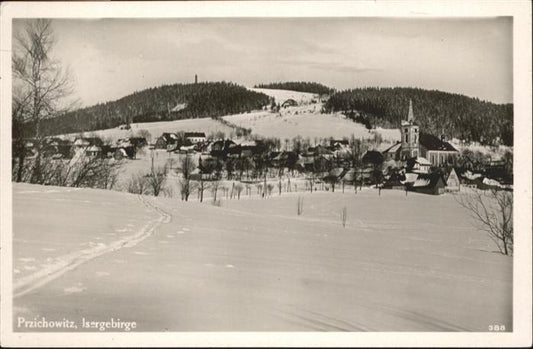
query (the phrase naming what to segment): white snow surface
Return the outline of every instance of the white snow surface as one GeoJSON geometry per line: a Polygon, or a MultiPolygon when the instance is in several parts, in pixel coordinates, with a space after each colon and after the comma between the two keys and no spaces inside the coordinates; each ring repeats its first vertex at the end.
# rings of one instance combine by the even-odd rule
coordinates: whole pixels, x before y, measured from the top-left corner
{"type": "Polygon", "coordinates": [[[103,190],[55,188],[53,192],[36,185],[14,184],[13,241],[15,286],[25,278],[47,269],[51,252],[42,252],[43,248],[57,248],[52,264],[89,249],[91,257],[71,267],[67,263],[53,273],[56,277],[43,283],[35,276],[14,300],[15,320],[19,310],[27,317],[43,316],[49,319],[78,319],[83,316],[89,320],[104,321],[112,317],[137,322],[138,331],[486,331],[491,323],[503,324],[512,331],[512,259],[495,252],[495,247],[450,194],[435,196],[389,190],[364,189],[356,194],[352,191],[289,193],[264,199],[223,200],[220,207],[207,202],[183,202],[178,199],[143,197],[103,190]],[[296,215],[298,196],[303,197],[303,214],[296,215]],[[340,216],[345,206],[347,214],[346,228],[342,225],[340,216]],[[118,248],[108,249],[117,241],[126,242],[118,248]],[[23,270],[26,265],[36,266],[36,271],[23,270]]]}

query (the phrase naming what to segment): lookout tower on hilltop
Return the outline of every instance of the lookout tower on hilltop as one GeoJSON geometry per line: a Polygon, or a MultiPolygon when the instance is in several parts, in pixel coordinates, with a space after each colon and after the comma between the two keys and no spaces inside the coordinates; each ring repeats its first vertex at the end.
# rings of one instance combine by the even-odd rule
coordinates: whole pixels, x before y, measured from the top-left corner
{"type": "Polygon", "coordinates": [[[410,100],[407,121],[402,120],[400,129],[401,133],[401,155],[402,159],[417,157],[419,156],[419,127],[414,120],[414,114],[413,109],[412,100],[410,100]]]}

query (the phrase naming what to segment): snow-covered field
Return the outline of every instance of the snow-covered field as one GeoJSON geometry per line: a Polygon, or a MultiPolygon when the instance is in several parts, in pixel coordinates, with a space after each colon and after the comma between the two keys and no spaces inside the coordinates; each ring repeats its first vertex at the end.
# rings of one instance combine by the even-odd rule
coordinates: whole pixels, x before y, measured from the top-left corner
{"type": "Polygon", "coordinates": [[[356,195],[352,192],[289,193],[265,199],[223,200],[221,208],[206,202],[183,202],[175,199],[147,197],[109,191],[47,187],[14,183],[14,242],[15,325],[17,317],[56,319],[108,321],[112,318],[136,322],[139,331],[263,331],[487,331],[490,324],[502,324],[512,331],[512,259],[498,254],[489,239],[475,228],[471,219],[450,195],[434,196],[396,191],[363,190],[356,195]],[[304,198],[303,215],[296,214],[298,195],[304,198]],[[343,229],[340,217],[343,207],[347,207],[347,224],[343,229]]]}
{"type": "MultiPolygon", "coordinates": [[[[227,137],[233,129],[219,122],[210,118],[200,118],[196,119],[189,119],[169,121],[137,123],[132,123],[130,130],[121,129],[118,127],[110,129],[93,131],[84,133],[86,136],[93,135],[104,139],[108,139],[115,142],[117,139],[136,136],[140,130],[147,130],[151,135],[152,142],[163,133],[168,132],[172,133],[181,131],[186,132],[205,132],[206,135],[220,131],[225,133],[227,137]]],[[[63,135],[64,137],[73,139],[79,135],[79,133],[74,133],[63,135]]]]}

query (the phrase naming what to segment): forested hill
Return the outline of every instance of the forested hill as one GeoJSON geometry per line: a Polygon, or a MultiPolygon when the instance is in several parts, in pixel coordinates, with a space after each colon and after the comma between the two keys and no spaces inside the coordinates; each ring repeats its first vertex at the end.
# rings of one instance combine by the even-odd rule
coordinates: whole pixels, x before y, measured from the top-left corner
{"type": "Polygon", "coordinates": [[[205,117],[212,117],[245,112],[259,109],[272,102],[267,95],[248,90],[244,87],[232,83],[222,82],[204,82],[206,83],[165,85],[136,92],[115,101],[99,104],[70,112],[52,119],[45,120],[42,126],[46,134],[61,134],[112,128],[128,122],[143,122],[205,117]]]}
{"type": "Polygon", "coordinates": [[[369,126],[379,126],[387,128],[395,128],[399,126],[402,119],[406,119],[408,114],[409,100],[412,98],[415,120],[420,126],[423,132],[438,135],[443,133],[451,137],[490,144],[499,137],[506,145],[513,145],[513,104],[496,104],[469,97],[463,95],[447,93],[439,91],[414,88],[360,88],[333,93],[323,108],[328,112],[340,111],[351,117],[356,118],[359,111],[358,120],[364,122],[369,126]]]}
{"type": "Polygon", "coordinates": [[[319,94],[323,95],[332,93],[333,89],[319,83],[311,82],[278,82],[276,83],[260,84],[253,86],[256,88],[274,89],[293,90],[291,91],[305,92],[319,94]]]}

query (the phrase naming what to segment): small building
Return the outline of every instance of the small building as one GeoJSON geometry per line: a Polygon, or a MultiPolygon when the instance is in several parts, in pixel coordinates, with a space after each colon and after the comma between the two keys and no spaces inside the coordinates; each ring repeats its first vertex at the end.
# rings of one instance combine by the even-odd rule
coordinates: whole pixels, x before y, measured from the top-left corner
{"type": "Polygon", "coordinates": [[[426,158],[422,157],[417,157],[415,158],[411,158],[407,160],[407,170],[408,172],[419,173],[429,173],[430,171],[431,164],[426,158]]]}
{"type": "Polygon", "coordinates": [[[435,172],[430,174],[418,174],[417,178],[412,184],[407,187],[410,191],[434,195],[439,195],[444,194],[446,186],[446,181],[443,176],[440,172],[435,172]]]}
{"type": "Polygon", "coordinates": [[[158,149],[164,149],[169,150],[169,147],[171,150],[176,149],[179,137],[174,133],[164,133],[159,137],[158,137],[155,143],[155,148],[158,149]]]}
{"type": "Polygon", "coordinates": [[[381,152],[372,150],[369,150],[363,155],[362,160],[363,164],[367,165],[378,166],[382,165],[384,161],[384,158],[381,152]]]}
{"type": "Polygon", "coordinates": [[[193,144],[205,142],[206,140],[206,136],[204,132],[185,132],[184,134],[184,138],[189,141],[193,144]]]}
{"type": "Polygon", "coordinates": [[[71,149],[71,155],[78,154],[82,152],[86,155],[92,157],[98,157],[104,155],[102,150],[103,146],[103,142],[100,138],[96,137],[80,137],[75,140],[71,149]]]}
{"type": "Polygon", "coordinates": [[[397,142],[397,143],[388,148],[384,151],[382,152],[384,159],[384,161],[391,161],[389,160],[399,161],[401,158],[401,146],[402,146],[401,142],[397,142]]]}
{"type": "Polygon", "coordinates": [[[58,137],[48,137],[43,140],[42,150],[45,156],[50,156],[56,159],[63,158],[67,158],[71,156],[71,149],[73,144],[68,140],[64,140],[58,137]]]}
{"type": "Polygon", "coordinates": [[[90,146],[85,150],[85,154],[90,157],[101,157],[102,155],[102,148],[98,146],[94,145],[90,146]]]}
{"type": "Polygon", "coordinates": [[[446,191],[452,192],[456,192],[460,191],[460,188],[461,184],[460,179],[457,173],[453,167],[448,171],[448,172],[446,176],[446,191]]]}

